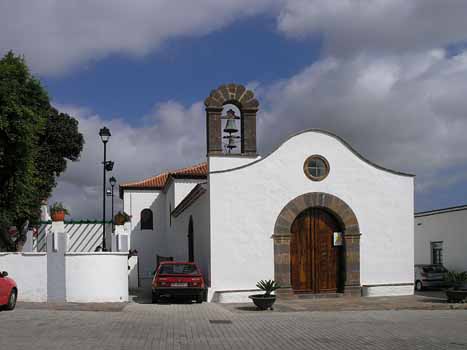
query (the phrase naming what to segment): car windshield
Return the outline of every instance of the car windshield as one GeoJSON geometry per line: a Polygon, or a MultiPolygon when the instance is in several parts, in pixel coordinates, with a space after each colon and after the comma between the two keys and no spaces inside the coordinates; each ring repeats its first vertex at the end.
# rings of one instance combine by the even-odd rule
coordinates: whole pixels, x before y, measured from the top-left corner
{"type": "Polygon", "coordinates": [[[160,267],[159,274],[183,274],[194,275],[198,275],[199,273],[195,265],[191,264],[165,264],[160,267]]]}
{"type": "Polygon", "coordinates": [[[448,271],[442,266],[425,266],[427,267],[423,267],[423,271],[426,273],[444,273],[448,271]]]}

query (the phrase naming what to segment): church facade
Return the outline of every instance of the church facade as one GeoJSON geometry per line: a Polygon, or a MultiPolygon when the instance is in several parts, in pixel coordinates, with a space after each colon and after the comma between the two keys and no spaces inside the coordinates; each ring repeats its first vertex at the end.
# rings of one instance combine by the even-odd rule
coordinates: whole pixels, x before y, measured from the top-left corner
{"type": "Polygon", "coordinates": [[[281,285],[283,293],[342,293],[348,295],[376,296],[413,294],[414,256],[414,176],[381,167],[366,159],[338,136],[322,130],[310,129],[291,136],[266,157],[258,156],[256,146],[256,114],[260,105],[252,92],[239,85],[229,84],[212,91],[205,101],[207,133],[207,159],[205,163],[157,175],[151,178],[120,185],[120,194],[124,201],[124,210],[131,215],[130,232],[131,249],[138,249],[141,283],[147,285],[155,268],[157,256],[172,257],[176,260],[195,261],[201,269],[209,286],[209,300],[224,302],[245,300],[260,279],[274,279],[281,285]],[[233,110],[226,111],[226,106],[233,106],[233,110]]]}

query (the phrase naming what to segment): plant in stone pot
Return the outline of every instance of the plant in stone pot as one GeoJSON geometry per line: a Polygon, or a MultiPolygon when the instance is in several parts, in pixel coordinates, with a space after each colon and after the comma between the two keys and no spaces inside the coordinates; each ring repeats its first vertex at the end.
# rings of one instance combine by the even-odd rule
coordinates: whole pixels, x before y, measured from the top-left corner
{"type": "Polygon", "coordinates": [[[447,275],[447,279],[452,286],[452,287],[447,290],[446,291],[448,302],[464,302],[467,298],[467,271],[463,272],[449,271],[447,275]]]}
{"type": "Polygon", "coordinates": [[[69,215],[69,212],[67,208],[65,208],[61,202],[56,202],[51,206],[50,207],[50,214],[53,222],[54,221],[64,221],[65,215],[69,215]]]}
{"type": "Polygon", "coordinates": [[[127,222],[130,222],[131,218],[132,217],[125,212],[120,211],[115,215],[114,220],[114,224],[117,225],[123,225],[127,222]]]}
{"type": "Polygon", "coordinates": [[[254,304],[261,310],[273,309],[272,306],[276,299],[276,295],[270,294],[281,287],[273,280],[260,280],[256,285],[259,289],[264,291],[266,293],[262,294],[252,295],[248,298],[252,299],[254,304]]]}

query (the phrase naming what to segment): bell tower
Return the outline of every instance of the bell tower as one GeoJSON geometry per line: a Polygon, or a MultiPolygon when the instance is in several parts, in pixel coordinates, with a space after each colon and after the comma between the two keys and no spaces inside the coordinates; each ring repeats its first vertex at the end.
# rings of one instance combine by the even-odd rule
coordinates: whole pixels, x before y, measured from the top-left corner
{"type": "Polygon", "coordinates": [[[240,142],[240,152],[235,155],[241,156],[257,156],[256,133],[256,115],[259,108],[259,103],[252,91],[246,89],[243,85],[230,84],[226,85],[222,85],[215,90],[211,91],[210,95],[204,100],[206,114],[207,155],[229,155],[236,146],[237,138],[240,142]],[[234,110],[229,110],[224,117],[222,114],[224,106],[229,104],[234,105],[240,112],[240,116],[236,116],[234,110]],[[240,119],[240,136],[234,135],[237,131],[235,121],[240,119]],[[226,119],[226,126],[222,131],[222,120],[226,119]],[[223,131],[228,134],[223,136],[223,131]]]}

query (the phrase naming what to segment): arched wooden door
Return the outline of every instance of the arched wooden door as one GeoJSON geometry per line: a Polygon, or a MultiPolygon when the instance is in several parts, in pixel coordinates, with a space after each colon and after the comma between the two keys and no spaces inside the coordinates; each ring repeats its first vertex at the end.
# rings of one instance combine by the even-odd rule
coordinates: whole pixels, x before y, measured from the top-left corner
{"type": "Polygon", "coordinates": [[[340,231],[339,225],[335,218],[328,212],[324,210],[316,208],[310,208],[301,213],[295,220],[292,226],[292,235],[290,244],[291,270],[291,283],[294,291],[319,293],[336,292],[339,288],[341,264],[341,247],[333,245],[333,234],[340,231]]]}

